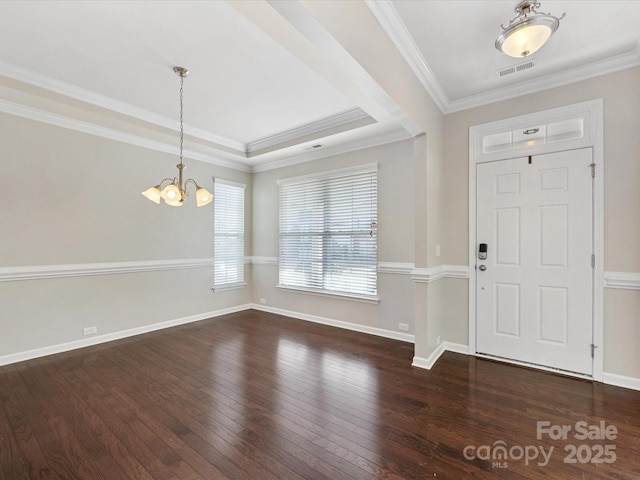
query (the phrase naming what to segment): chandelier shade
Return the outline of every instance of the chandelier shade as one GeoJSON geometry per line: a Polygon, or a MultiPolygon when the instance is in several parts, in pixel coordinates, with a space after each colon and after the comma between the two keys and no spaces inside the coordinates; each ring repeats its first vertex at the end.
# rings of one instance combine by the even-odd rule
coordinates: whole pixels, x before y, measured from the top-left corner
{"type": "Polygon", "coordinates": [[[519,3],[515,9],[517,15],[510,21],[508,26],[501,25],[503,32],[495,41],[495,47],[507,55],[516,58],[526,57],[538,51],[558,28],[560,19],[564,18],[565,14],[558,18],[554,16],[536,11],[540,6],[540,2],[525,1],[519,3]]]}
{"type": "Polygon", "coordinates": [[[182,206],[188,194],[186,187],[189,183],[193,184],[196,191],[196,203],[197,207],[205,206],[213,201],[213,194],[201,187],[192,179],[183,180],[183,171],[185,167],[183,160],[183,145],[184,139],[183,116],[183,88],[184,78],[189,74],[188,70],[182,67],[174,67],[173,70],[180,78],[180,135],[179,164],[175,166],[178,168],[178,176],[173,178],[165,178],[159,184],[149,188],[141,194],[158,205],[161,199],[169,206],[182,206]],[[163,189],[162,185],[168,181],[169,182],[163,189]]]}
{"type": "Polygon", "coordinates": [[[160,203],[161,196],[160,185],[155,185],[157,186],[151,187],[143,192],[142,193],[145,197],[154,202],[157,204],[161,204],[160,203]]]}

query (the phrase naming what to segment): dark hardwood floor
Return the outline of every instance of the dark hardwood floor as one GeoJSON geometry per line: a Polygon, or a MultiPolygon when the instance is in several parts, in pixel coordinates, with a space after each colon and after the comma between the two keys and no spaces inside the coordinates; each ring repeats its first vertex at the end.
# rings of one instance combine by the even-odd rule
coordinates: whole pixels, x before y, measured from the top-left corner
{"type": "Polygon", "coordinates": [[[160,479],[293,479],[492,479],[640,479],[640,393],[446,352],[431,372],[411,367],[413,345],[254,311],[249,311],[0,368],[0,480],[39,479],[160,479]],[[581,439],[583,429],[601,437],[604,431],[609,438],[581,439]],[[564,427],[568,425],[567,438],[550,439],[564,427]],[[538,422],[548,422],[548,429],[538,432],[538,422]]]}

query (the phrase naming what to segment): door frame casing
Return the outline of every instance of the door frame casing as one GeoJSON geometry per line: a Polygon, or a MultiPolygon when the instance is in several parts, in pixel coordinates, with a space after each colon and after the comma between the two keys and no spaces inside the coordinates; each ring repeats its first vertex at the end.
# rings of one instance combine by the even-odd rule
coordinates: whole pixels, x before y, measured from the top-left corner
{"type": "Polygon", "coordinates": [[[476,164],[524,156],[551,153],[582,148],[592,148],[596,173],[593,184],[593,252],[595,256],[595,265],[593,271],[593,342],[595,346],[593,362],[593,380],[602,382],[603,372],[603,328],[604,266],[604,150],[603,124],[603,99],[594,100],[473,126],[469,127],[469,250],[469,354],[476,355],[476,268],[477,264],[476,247],[477,243],[476,234],[477,203],[476,194],[476,164]],[[512,149],[489,153],[483,152],[483,139],[488,135],[533,127],[578,118],[582,119],[584,129],[582,137],[565,141],[541,144],[516,150],[512,149]]]}

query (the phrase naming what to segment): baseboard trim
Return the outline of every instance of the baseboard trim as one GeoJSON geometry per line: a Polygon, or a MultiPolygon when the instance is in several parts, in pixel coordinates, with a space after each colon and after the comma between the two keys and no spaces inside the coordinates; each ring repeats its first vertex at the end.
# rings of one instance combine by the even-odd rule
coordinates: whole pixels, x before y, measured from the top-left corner
{"type": "MultiPolygon", "coordinates": [[[[414,356],[412,366],[429,370],[433,367],[442,354],[447,351],[464,354],[469,354],[467,345],[458,344],[444,341],[427,357],[422,357],[414,356]]],[[[602,383],[609,385],[640,391],[640,378],[626,376],[604,372],[603,375],[602,383]]],[[[545,371],[558,374],[557,370],[541,368],[536,368],[541,371],[545,371]]],[[[581,375],[569,375],[578,378],[586,378],[581,375]]],[[[514,365],[519,365],[509,360],[507,363],[514,365]]],[[[490,358],[488,357],[475,355],[479,358],[490,358]]],[[[521,364],[530,368],[532,365],[525,364],[521,364]]]]}
{"type": "Polygon", "coordinates": [[[370,334],[382,337],[411,343],[415,343],[415,339],[414,335],[373,327],[366,326],[358,324],[312,315],[267,306],[259,304],[253,304],[250,308],[260,311],[277,314],[301,320],[345,329],[362,333],[370,334]]]}
{"type": "Polygon", "coordinates": [[[0,356],[0,366],[2,366],[55,354],[65,352],[109,342],[129,337],[203,320],[250,309],[251,305],[247,304],[194,315],[120,331],[65,343],[35,349],[2,356],[0,356]]]}
{"type": "Polygon", "coordinates": [[[610,373],[603,372],[603,383],[614,386],[640,391],[640,378],[631,377],[610,373]]]}
{"type": "Polygon", "coordinates": [[[444,352],[447,351],[469,355],[468,346],[451,342],[444,341],[439,345],[436,348],[428,357],[413,356],[412,366],[425,369],[430,370],[444,352]]]}

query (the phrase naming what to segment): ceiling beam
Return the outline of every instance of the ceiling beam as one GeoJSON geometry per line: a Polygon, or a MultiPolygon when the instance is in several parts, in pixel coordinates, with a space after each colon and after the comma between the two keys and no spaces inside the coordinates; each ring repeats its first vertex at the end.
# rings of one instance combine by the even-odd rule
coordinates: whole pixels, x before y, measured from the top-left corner
{"type": "MultiPolygon", "coordinates": [[[[335,2],[309,2],[294,0],[266,0],[247,2],[230,2],[231,6],[325,80],[378,122],[384,124],[394,123],[403,127],[412,137],[425,132],[424,127],[405,111],[381,84],[341,42],[328,27],[335,28],[336,24],[326,25],[327,11],[318,17],[317,4],[330,4],[335,2]]],[[[351,17],[356,23],[343,23],[343,27],[357,31],[360,24],[359,19],[351,17]]],[[[359,3],[373,20],[373,17],[362,1],[353,3],[359,3]]],[[[338,2],[342,5],[349,2],[338,2]]]]}

